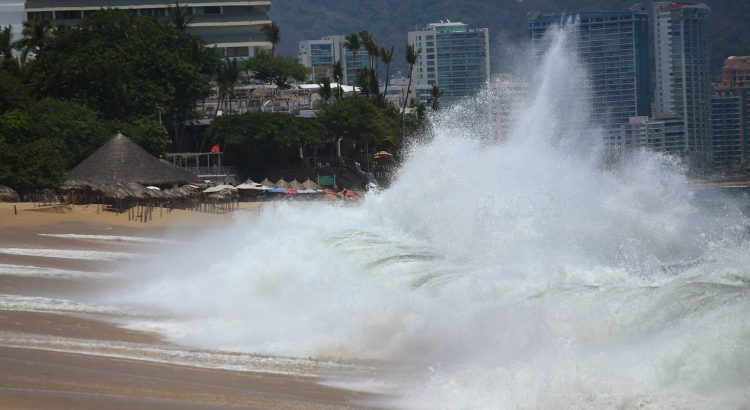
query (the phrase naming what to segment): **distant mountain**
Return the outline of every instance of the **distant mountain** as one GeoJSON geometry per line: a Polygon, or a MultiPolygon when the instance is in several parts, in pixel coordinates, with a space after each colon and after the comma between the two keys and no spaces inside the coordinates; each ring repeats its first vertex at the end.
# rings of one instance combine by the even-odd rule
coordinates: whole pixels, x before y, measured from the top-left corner
{"type": "MultiPolygon", "coordinates": [[[[326,35],[344,34],[365,29],[373,32],[378,43],[386,47],[395,46],[397,53],[393,60],[403,67],[403,51],[408,32],[429,23],[444,20],[459,21],[478,27],[489,27],[491,39],[492,71],[501,72],[508,68],[504,58],[509,55],[509,51],[522,46],[527,37],[526,30],[527,12],[553,13],[586,11],[621,10],[635,2],[616,0],[273,0],[271,16],[281,27],[281,52],[296,55],[299,40],[316,39],[326,35]]],[[[712,63],[717,75],[725,57],[731,55],[750,55],[750,0],[703,0],[712,10],[711,29],[712,63]]],[[[646,5],[652,2],[642,2],[646,5]]]]}

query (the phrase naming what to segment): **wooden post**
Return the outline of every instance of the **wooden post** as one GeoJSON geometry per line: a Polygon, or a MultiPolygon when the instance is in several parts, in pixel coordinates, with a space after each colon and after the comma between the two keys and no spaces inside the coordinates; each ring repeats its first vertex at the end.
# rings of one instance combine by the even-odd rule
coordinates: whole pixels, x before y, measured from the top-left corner
{"type": "Polygon", "coordinates": [[[17,215],[18,215],[17,208],[16,204],[15,206],[14,204],[14,214],[17,215]]]}

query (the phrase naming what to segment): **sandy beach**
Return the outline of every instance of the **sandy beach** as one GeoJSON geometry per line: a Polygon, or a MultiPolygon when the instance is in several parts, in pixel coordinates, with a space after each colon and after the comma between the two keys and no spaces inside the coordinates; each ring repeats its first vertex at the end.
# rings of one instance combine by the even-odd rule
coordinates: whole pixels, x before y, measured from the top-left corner
{"type": "MultiPolygon", "coordinates": [[[[190,361],[188,349],[171,345],[156,334],[123,328],[120,313],[87,304],[93,294],[122,284],[127,279],[109,276],[122,263],[116,255],[151,251],[156,246],[147,241],[219,227],[231,222],[232,215],[156,210],[153,219],[147,223],[129,221],[127,214],[104,212],[96,205],[39,209],[30,204],[0,204],[0,368],[0,408],[25,409],[93,409],[158,408],[162,409],[269,408],[360,408],[372,397],[365,394],[324,386],[314,374],[315,363],[306,363],[305,375],[295,375],[293,371],[243,371],[215,368],[207,361],[190,361]]],[[[236,368],[242,368],[243,360],[253,362],[254,356],[232,356],[236,368]]],[[[258,204],[243,204],[239,212],[257,212],[258,204]]],[[[228,355],[224,353],[201,352],[202,357],[211,354],[228,355]]]]}

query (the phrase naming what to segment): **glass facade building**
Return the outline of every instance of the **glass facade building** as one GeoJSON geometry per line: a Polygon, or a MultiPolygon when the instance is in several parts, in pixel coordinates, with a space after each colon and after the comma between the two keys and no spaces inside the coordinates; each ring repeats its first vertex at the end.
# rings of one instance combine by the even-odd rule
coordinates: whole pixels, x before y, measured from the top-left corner
{"type": "Polygon", "coordinates": [[[694,5],[672,2],[657,2],[652,5],[652,13],[654,40],[655,77],[655,108],[658,113],[672,112],[681,114],[685,123],[685,136],[686,152],[702,162],[711,160],[713,146],[711,142],[711,78],[708,39],[708,26],[710,10],[705,4],[694,5]]]}
{"type": "Polygon", "coordinates": [[[750,163],[750,56],[731,56],[726,59],[721,72],[721,79],[719,83],[714,84],[711,109],[714,162],[720,167],[729,167],[737,165],[750,163]]]}
{"type": "Polygon", "coordinates": [[[731,92],[715,92],[711,99],[712,135],[712,142],[713,166],[717,169],[727,169],[740,164],[743,158],[742,129],[742,97],[731,92]]]}
{"type": "Polygon", "coordinates": [[[445,91],[441,99],[441,105],[445,106],[464,97],[475,95],[490,79],[489,44],[488,29],[473,29],[461,22],[431,23],[421,31],[408,32],[408,42],[420,51],[413,75],[414,83],[423,88],[436,84],[445,91]]]}
{"type": "MultiPolygon", "coordinates": [[[[189,17],[188,32],[202,38],[208,45],[218,47],[227,57],[242,59],[252,57],[260,50],[270,50],[272,45],[261,31],[261,27],[272,23],[268,16],[271,6],[271,1],[231,1],[204,0],[200,1],[179,1],[180,6],[186,7],[189,17]]],[[[153,17],[159,19],[167,19],[169,7],[174,7],[176,3],[156,0],[27,0],[25,4],[26,20],[41,19],[48,19],[55,25],[75,25],[88,14],[103,8],[119,8],[131,10],[139,15],[153,17]]]]}
{"type": "Polygon", "coordinates": [[[643,147],[680,156],[684,155],[684,123],[681,116],[677,114],[666,114],[652,118],[645,116],[631,117],[628,124],[620,126],[621,139],[625,148],[641,148],[643,147]]]}
{"type": "Polygon", "coordinates": [[[647,116],[651,113],[651,93],[650,68],[648,55],[649,47],[649,38],[648,11],[618,11],[616,12],[584,12],[571,16],[550,15],[531,18],[528,22],[528,32],[538,57],[546,46],[549,38],[546,33],[550,27],[561,24],[565,21],[573,21],[572,45],[577,52],[582,63],[586,66],[590,82],[592,118],[597,124],[605,127],[609,142],[618,145],[623,142],[617,142],[621,126],[629,123],[630,117],[647,116]]]}
{"type": "Polygon", "coordinates": [[[369,68],[369,53],[362,47],[357,51],[356,62],[354,60],[354,53],[345,47],[345,36],[341,35],[323,37],[321,40],[307,40],[299,42],[299,47],[298,58],[299,62],[307,68],[308,74],[307,80],[311,82],[316,82],[323,77],[328,77],[332,79],[333,67],[338,61],[342,60],[343,75],[342,83],[348,86],[354,86],[357,79],[357,70],[364,68],[369,68]]]}

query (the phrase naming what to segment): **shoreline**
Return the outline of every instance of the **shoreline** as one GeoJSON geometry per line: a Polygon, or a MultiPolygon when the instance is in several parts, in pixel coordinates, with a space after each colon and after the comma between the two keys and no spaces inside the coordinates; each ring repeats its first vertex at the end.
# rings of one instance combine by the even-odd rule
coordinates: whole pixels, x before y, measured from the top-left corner
{"type": "MultiPolygon", "coordinates": [[[[165,341],[159,334],[129,329],[120,325],[128,317],[116,312],[86,310],[86,300],[97,293],[120,285],[128,278],[107,276],[123,264],[123,260],[74,259],[64,254],[78,251],[102,253],[128,251],[138,254],[170,245],[146,241],[193,233],[231,223],[234,214],[213,214],[176,210],[145,223],[128,221],[127,214],[97,213],[97,206],[75,206],[62,212],[27,211],[33,204],[6,204],[0,204],[0,269],[0,317],[0,396],[0,402],[12,408],[68,408],[87,409],[110,408],[194,408],[201,409],[244,408],[367,408],[377,395],[326,386],[320,378],[302,370],[299,374],[283,374],[283,368],[277,372],[255,371],[252,362],[227,368],[220,363],[212,368],[211,357],[230,357],[240,363],[251,356],[229,352],[188,350],[165,341]],[[15,254],[7,252],[30,249],[49,253],[15,254]],[[199,355],[192,361],[179,359],[185,354],[199,355]],[[13,215],[13,205],[18,209],[19,215],[13,215]],[[135,242],[126,238],[142,238],[135,242]],[[70,302],[70,310],[63,305],[70,302]]],[[[269,368],[277,358],[256,356],[253,360],[262,364],[258,369],[269,368]]],[[[298,367],[315,366],[311,359],[299,359],[298,367]]],[[[251,203],[240,209],[259,210],[260,204],[251,203]]]]}

